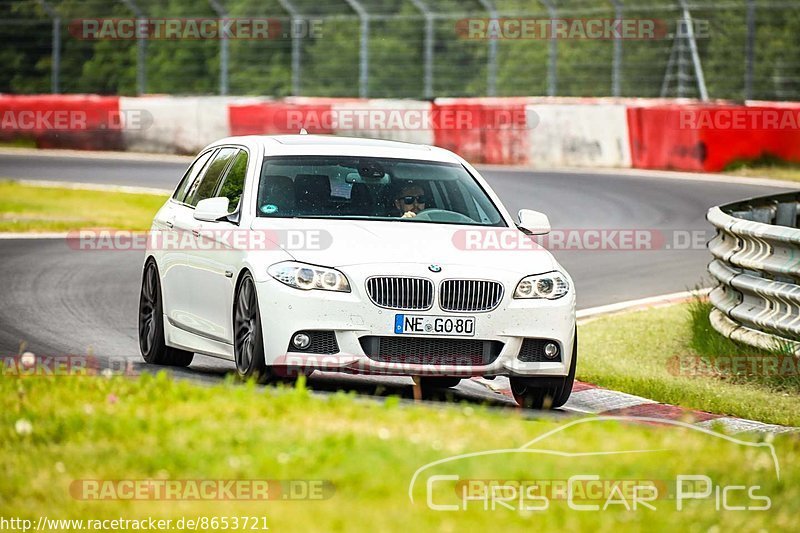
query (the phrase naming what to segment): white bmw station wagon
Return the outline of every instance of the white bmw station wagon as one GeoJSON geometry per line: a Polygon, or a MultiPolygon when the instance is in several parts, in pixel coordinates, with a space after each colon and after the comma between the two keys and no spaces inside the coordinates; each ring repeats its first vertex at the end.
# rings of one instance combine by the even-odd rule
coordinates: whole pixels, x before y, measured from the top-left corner
{"type": "Polygon", "coordinates": [[[546,215],[522,209],[515,221],[479,173],[459,156],[441,148],[389,141],[310,135],[232,137],[220,140],[201,151],[153,222],[144,263],[139,312],[139,339],[142,356],[148,363],[187,366],[198,353],[233,361],[240,376],[266,382],[274,377],[319,371],[414,376],[425,387],[454,387],[462,378],[508,376],[516,399],[522,406],[536,408],[560,407],[568,400],[574,379],[577,349],[574,288],[570,276],[534,238],[551,230],[546,215]]]}

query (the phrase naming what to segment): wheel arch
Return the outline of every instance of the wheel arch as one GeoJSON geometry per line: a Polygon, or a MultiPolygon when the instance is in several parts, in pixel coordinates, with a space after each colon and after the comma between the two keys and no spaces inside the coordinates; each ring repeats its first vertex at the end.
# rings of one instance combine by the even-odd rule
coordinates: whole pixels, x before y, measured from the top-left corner
{"type": "Polygon", "coordinates": [[[235,323],[235,313],[236,301],[238,294],[239,289],[244,278],[248,273],[252,278],[253,274],[248,265],[244,265],[240,270],[238,274],[234,285],[233,296],[230,307],[230,321],[231,319],[232,330],[235,323]]]}

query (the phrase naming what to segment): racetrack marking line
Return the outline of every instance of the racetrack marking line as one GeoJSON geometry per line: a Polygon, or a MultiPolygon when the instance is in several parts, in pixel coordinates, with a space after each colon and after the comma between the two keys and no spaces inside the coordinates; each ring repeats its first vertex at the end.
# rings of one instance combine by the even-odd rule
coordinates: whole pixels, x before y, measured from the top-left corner
{"type": "Polygon", "coordinates": [[[163,196],[169,195],[174,191],[167,189],[153,188],[132,186],[110,185],[90,183],[68,182],[41,180],[19,179],[3,179],[3,181],[16,183],[27,186],[47,188],[58,188],[74,190],[85,190],[105,192],[114,192],[132,194],[143,194],[163,196]]]}
{"type": "Polygon", "coordinates": [[[667,179],[689,181],[699,181],[724,184],[739,185],[748,185],[794,189],[798,188],[798,182],[764,177],[752,177],[723,174],[700,173],[647,169],[625,168],[592,168],[574,167],[540,168],[528,166],[502,165],[480,165],[474,165],[480,171],[542,173],[590,175],[594,174],[622,178],[634,178],[667,179]]]}
{"type": "Polygon", "coordinates": [[[797,428],[764,423],[750,420],[730,417],[720,417],[696,423],[695,425],[709,429],[713,429],[714,424],[720,424],[727,431],[732,433],[753,432],[782,433],[797,432],[800,428],[797,428]]]}
{"type": "MultiPolygon", "coordinates": [[[[794,189],[798,188],[798,182],[768,178],[748,177],[723,174],[698,173],[634,168],[596,168],[574,167],[540,168],[523,165],[485,165],[477,164],[478,170],[509,172],[556,173],[573,174],[595,174],[622,177],[683,180],[688,181],[701,181],[735,185],[750,185],[794,189]]],[[[147,162],[178,162],[188,164],[193,160],[193,156],[141,152],[91,151],[0,147],[0,155],[20,155],[32,157],[65,157],[83,159],[138,161],[147,162]]]]}
{"type": "Polygon", "coordinates": [[[672,305],[689,301],[695,298],[707,296],[711,288],[697,289],[699,290],[686,291],[632,300],[590,308],[578,310],[576,314],[579,326],[601,317],[625,312],[671,306],[672,305]]]}
{"type": "Polygon", "coordinates": [[[9,232],[6,233],[0,232],[0,240],[25,240],[32,239],[30,240],[39,239],[66,239],[69,234],[65,232],[60,233],[56,232],[29,233],[9,232]]]}
{"type": "Polygon", "coordinates": [[[47,149],[43,149],[16,147],[0,147],[0,155],[24,156],[33,157],[61,157],[81,159],[111,160],[124,161],[151,161],[169,163],[190,163],[195,157],[174,154],[158,153],[134,152],[106,151],[94,151],[47,149]]]}

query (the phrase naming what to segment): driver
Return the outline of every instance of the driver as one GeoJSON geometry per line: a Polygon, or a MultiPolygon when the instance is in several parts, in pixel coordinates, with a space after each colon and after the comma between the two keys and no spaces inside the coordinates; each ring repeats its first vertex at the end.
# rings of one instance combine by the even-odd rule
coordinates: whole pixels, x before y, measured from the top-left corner
{"type": "Polygon", "coordinates": [[[424,191],[419,185],[411,184],[407,184],[401,188],[395,196],[395,205],[401,218],[412,218],[422,211],[426,209],[426,199],[424,191]]]}

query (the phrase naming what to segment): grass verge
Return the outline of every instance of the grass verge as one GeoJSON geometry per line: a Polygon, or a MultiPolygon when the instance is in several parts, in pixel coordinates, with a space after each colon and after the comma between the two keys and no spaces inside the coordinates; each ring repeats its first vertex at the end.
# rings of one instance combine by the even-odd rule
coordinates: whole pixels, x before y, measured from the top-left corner
{"type": "Polygon", "coordinates": [[[779,356],[732,342],[713,330],[708,320],[710,303],[698,301],[690,303],[605,317],[580,327],[581,343],[578,379],[659,401],[714,413],[723,414],[783,425],[800,426],[800,379],[796,374],[799,363],[790,359],[782,360],[791,367],[778,365],[778,376],[764,362],[779,356]],[[728,368],[731,362],[741,366],[728,368]]]}
{"type": "Polygon", "coordinates": [[[754,177],[763,177],[791,181],[800,181],[800,164],[785,161],[773,156],[764,156],[756,160],[740,161],[733,163],[726,168],[724,173],[737,176],[754,177]]]}
{"type": "Polygon", "coordinates": [[[37,148],[35,140],[30,138],[22,137],[10,139],[5,139],[0,142],[0,148],[29,148],[33,149],[37,148]]]}
{"type": "MultiPolygon", "coordinates": [[[[309,394],[300,382],[296,388],[261,388],[224,383],[210,387],[175,381],[163,373],[136,378],[4,376],[0,383],[0,516],[31,519],[35,525],[39,519],[171,519],[209,517],[231,521],[233,517],[264,517],[271,531],[463,531],[544,528],[592,530],[644,529],[667,532],[690,526],[694,529],[790,529],[796,522],[795,502],[800,498],[799,469],[800,438],[786,435],[774,438],[780,481],[768,446],[752,447],[683,427],[645,426],[596,419],[567,428],[536,443],[526,451],[465,457],[424,471],[408,492],[414,473],[425,464],[458,454],[515,448],[572,420],[527,420],[514,411],[493,411],[477,406],[456,405],[439,408],[401,404],[393,397],[380,402],[362,401],[342,393],[324,397],[309,394]],[[124,480],[320,480],[332,485],[325,499],[287,500],[270,489],[273,499],[259,501],[126,499],[122,489],[87,491],[86,479],[109,489],[124,480]],[[514,498],[486,509],[480,500],[469,501],[465,510],[434,511],[426,505],[427,484],[431,475],[458,475],[460,480],[526,480],[526,486],[548,486],[546,510],[522,509],[514,498]],[[675,498],[677,475],[707,475],[715,486],[758,485],[753,493],[770,499],[770,510],[730,512],[718,509],[713,496],[686,502],[678,513],[675,498]],[[601,508],[581,511],[570,508],[563,493],[557,491],[572,475],[598,475],[603,483],[630,480],[656,488],[657,499],[632,511],[630,495],[580,486],[572,502],[601,508]],[[568,456],[563,453],[618,452],[637,449],[642,453],[568,456]],[[92,494],[107,496],[98,500],[81,499],[92,494]],[[608,496],[617,502],[603,509],[608,496]]],[[[439,478],[431,492],[434,505],[453,505],[459,502],[454,486],[439,478]]],[[[727,504],[763,507],[763,503],[738,490],[728,499],[727,504]]],[[[468,482],[472,496],[485,493],[485,484],[468,482]]],[[[545,500],[527,498],[523,504],[540,508],[545,500]]],[[[750,435],[747,442],[758,442],[761,437],[750,435]]]]}
{"type": "Polygon", "coordinates": [[[107,228],[129,230],[149,230],[154,215],[167,198],[157,195],[125,193],[25,185],[12,181],[0,181],[0,232],[57,232],[91,228],[107,228]]]}

